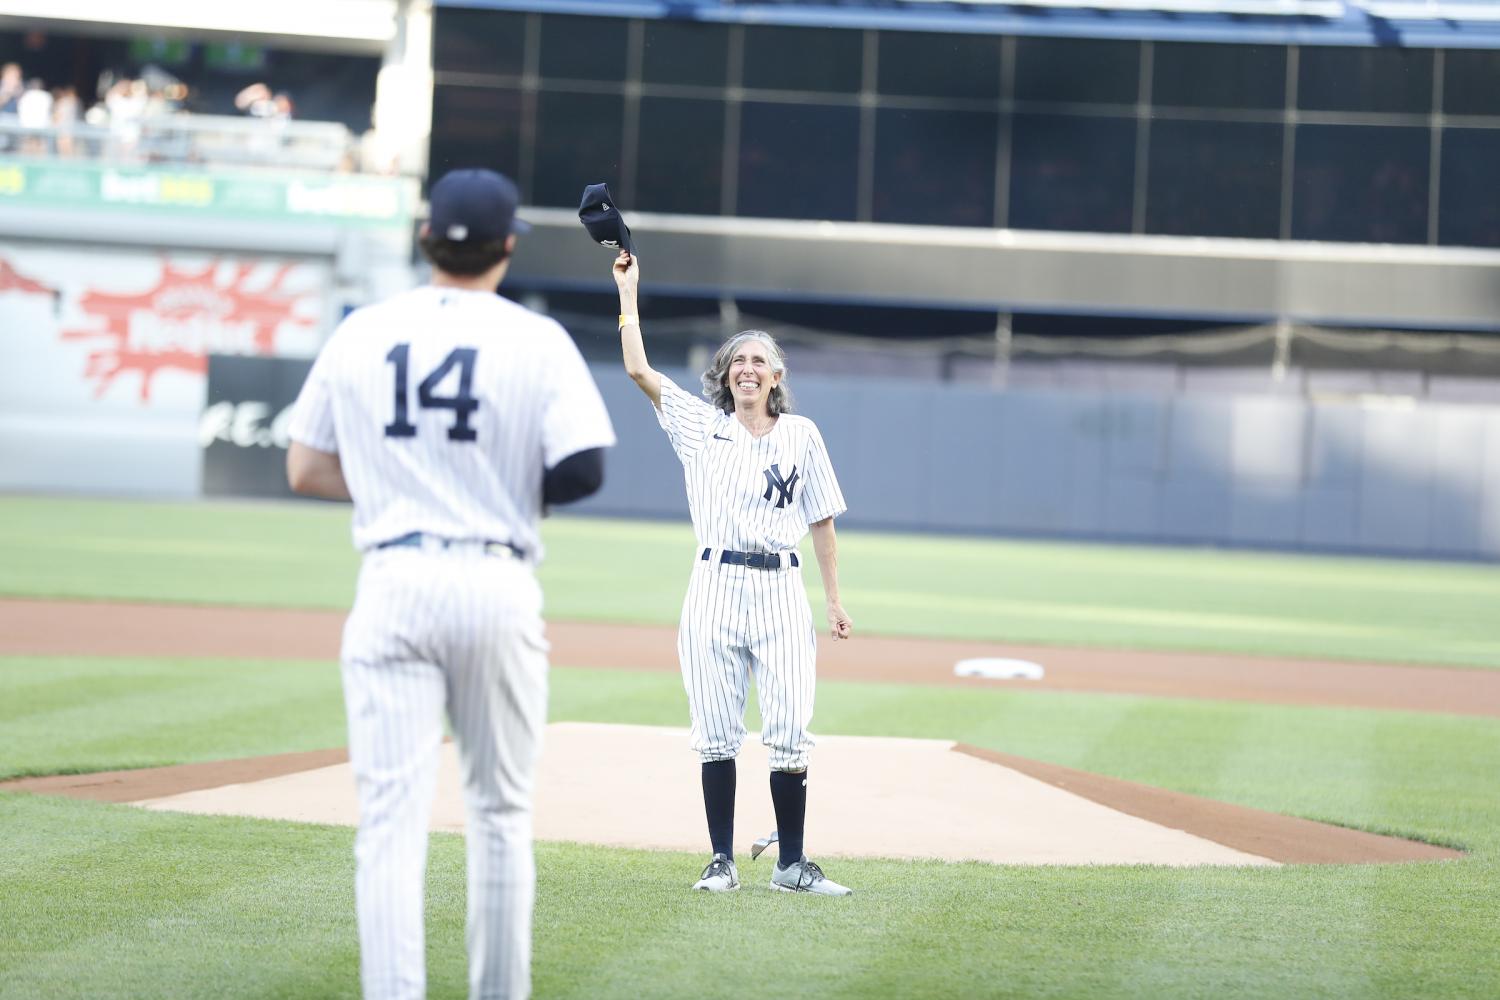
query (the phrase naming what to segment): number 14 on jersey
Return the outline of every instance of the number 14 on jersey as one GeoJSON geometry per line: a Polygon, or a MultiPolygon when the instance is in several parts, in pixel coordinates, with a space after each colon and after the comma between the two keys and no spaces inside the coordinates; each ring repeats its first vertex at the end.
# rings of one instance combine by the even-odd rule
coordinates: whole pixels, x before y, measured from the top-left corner
{"type": "MultiPolygon", "coordinates": [[[[481,402],[471,394],[478,349],[465,347],[452,350],[420,383],[417,390],[418,406],[423,409],[440,409],[454,411],[454,423],[447,430],[448,440],[470,442],[477,441],[477,433],[470,421],[481,402]],[[437,387],[455,366],[459,369],[457,392],[450,396],[438,395],[437,387]]],[[[418,428],[409,418],[409,343],[400,343],[393,347],[385,359],[394,366],[394,419],[384,427],[385,436],[399,438],[416,437],[418,428]]]]}

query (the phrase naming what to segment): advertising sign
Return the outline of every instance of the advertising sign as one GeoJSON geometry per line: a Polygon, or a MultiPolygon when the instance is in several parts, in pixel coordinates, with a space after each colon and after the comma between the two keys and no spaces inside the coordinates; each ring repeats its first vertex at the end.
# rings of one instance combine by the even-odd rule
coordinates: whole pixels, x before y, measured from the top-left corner
{"type": "Polygon", "coordinates": [[[199,422],[199,442],[203,450],[202,489],[206,496],[293,497],[286,483],[285,465],[288,443],[287,426],[295,400],[311,366],[310,360],[212,355],[208,360],[207,401],[199,422]]]}
{"type": "Polygon", "coordinates": [[[45,247],[21,243],[0,243],[0,455],[0,488],[176,495],[196,493],[199,476],[198,421],[205,404],[209,354],[305,358],[314,357],[329,325],[330,266],[326,262],[223,255],[45,247]]]}
{"type": "Polygon", "coordinates": [[[163,212],[209,217],[252,218],[261,221],[334,221],[345,225],[409,227],[416,200],[415,185],[408,179],[351,175],[310,175],[304,177],[229,171],[146,166],[122,166],[58,160],[36,161],[0,158],[0,204],[107,211],[148,210],[154,217],[163,212]]]}

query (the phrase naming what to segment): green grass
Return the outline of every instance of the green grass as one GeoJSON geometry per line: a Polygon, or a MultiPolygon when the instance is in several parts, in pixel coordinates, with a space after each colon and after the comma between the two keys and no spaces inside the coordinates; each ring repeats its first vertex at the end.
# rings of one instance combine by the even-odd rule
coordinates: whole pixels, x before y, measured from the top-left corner
{"type": "MultiPolygon", "coordinates": [[[[1068,544],[847,532],[840,537],[843,599],[861,632],[1053,644],[1201,650],[1492,667],[1500,666],[1500,574],[1494,566],[1184,549],[1068,544]]],[[[358,561],[349,544],[347,507],[315,504],[164,504],[0,497],[0,595],[348,608],[358,561]]],[[[549,558],[541,573],[553,618],[676,624],[691,556],[693,535],[686,525],[557,517],[544,526],[549,558]]],[[[818,575],[811,567],[804,575],[818,599],[818,575]]]]}
{"type": "MultiPolygon", "coordinates": [[[[1174,870],[1143,867],[1043,868],[836,860],[829,871],[859,890],[850,900],[793,899],[762,889],[767,867],[743,860],[747,890],[726,899],[687,892],[702,857],[541,844],[534,975],[538,998],[761,996],[770,988],[787,997],[1490,997],[1500,972],[1500,807],[1492,788],[1500,766],[1500,721],[1465,717],[1088,695],[832,683],[820,688],[819,732],[944,736],[1247,804],[1464,846],[1473,856],[1449,864],[1174,870]]],[[[0,793],[0,826],[8,835],[0,876],[0,997],[354,997],[357,977],[349,829],[181,815],[0,793]]],[[[138,761],[137,742],[169,761],[331,744],[342,728],[333,666],[201,662],[215,695],[196,703],[190,664],[113,663],[120,683],[106,687],[110,660],[0,660],[0,703],[15,708],[0,725],[0,746],[30,745],[37,760],[138,761]],[[236,730],[219,718],[174,721],[147,704],[202,706],[260,697],[266,728],[236,730]],[[50,676],[85,704],[82,715],[59,719],[59,686],[32,683],[50,676]]],[[[673,675],[559,668],[553,675],[552,718],[682,725],[681,692],[673,675]]],[[[430,996],[464,996],[462,842],[454,836],[434,837],[428,900],[430,996]]]]}
{"type": "Polygon", "coordinates": [[[338,664],[288,661],[218,661],[87,658],[0,658],[0,778],[134,768],[343,746],[346,740],[338,664]]]}
{"type": "MultiPolygon", "coordinates": [[[[746,866],[747,890],[727,899],[687,893],[702,857],[542,844],[534,978],[537,997],[1167,997],[1494,998],[1500,979],[1500,719],[1036,691],[829,683],[819,686],[816,732],[949,738],[1232,802],[1467,848],[1469,858],[1445,864],[1298,867],[1272,870],[1013,867],[872,861],[832,861],[831,873],[859,889],[850,900],[793,899],[760,889],[766,868],[746,866]]],[[[0,998],[354,997],[357,993],[350,829],[192,816],[0,793],[0,998]]],[[[1483,665],[1500,665],[1500,574],[1488,566],[847,533],[840,536],[846,602],[863,632],[1483,665]]],[[[334,663],[0,657],[0,776],[206,760],[340,745],[345,741],[338,671],[334,663]]],[[[323,505],[159,504],[0,498],[0,594],[342,608],[351,600],[358,557],[349,549],[347,510],[323,505]]],[[[545,525],[551,556],[543,572],[552,617],[675,623],[692,542],[683,525],[554,518],[545,525]]],[[[685,700],[675,674],[588,669],[599,664],[562,664],[552,675],[551,718],[685,726],[685,700]]],[[[464,996],[462,842],[434,838],[428,901],[431,997],[464,996]]]]}
{"type": "MultiPolygon", "coordinates": [[[[883,861],[839,861],[829,869],[859,888],[844,901],[790,897],[761,888],[766,865],[745,865],[746,889],[729,897],[694,894],[684,888],[702,862],[699,857],[544,844],[539,847],[534,993],[538,998],[861,997],[1482,997],[1500,974],[1492,942],[1500,931],[1495,899],[1475,887],[1478,863],[1245,871],[1132,868],[1021,868],[883,861]]],[[[225,818],[191,817],[24,796],[0,796],[0,810],[13,834],[0,861],[0,998],[285,998],[357,996],[350,830],[225,818]]],[[[464,997],[462,843],[456,836],[436,836],[429,870],[429,996],[464,997]]]]}

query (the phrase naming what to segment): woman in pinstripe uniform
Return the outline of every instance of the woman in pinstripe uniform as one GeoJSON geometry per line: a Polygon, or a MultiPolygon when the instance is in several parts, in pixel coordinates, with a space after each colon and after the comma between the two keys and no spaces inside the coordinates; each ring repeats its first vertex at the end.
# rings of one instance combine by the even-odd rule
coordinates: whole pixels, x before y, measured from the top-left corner
{"type": "Polygon", "coordinates": [[[622,251],[612,268],[620,295],[622,352],[626,371],[648,397],[681,462],[697,544],[679,629],[678,650],[692,721],[692,744],[702,760],[702,784],[713,857],[693,888],[724,892],[740,887],[732,848],[737,755],[743,740],[748,673],[754,672],[763,722],[761,738],[770,751],[770,786],[778,827],[780,856],[769,881],[773,890],[847,896],[851,890],[828,879],[802,852],[815,678],[815,631],[795,548],[810,528],[827,600],[827,624],[834,640],[849,638],[853,624],[840,603],[834,518],[846,508],[822,439],[813,421],[791,414],[784,359],[772,337],[760,331],[744,331],[723,344],[703,378],[703,399],[678,387],[648,365],[637,312],[638,260],[622,251]]]}

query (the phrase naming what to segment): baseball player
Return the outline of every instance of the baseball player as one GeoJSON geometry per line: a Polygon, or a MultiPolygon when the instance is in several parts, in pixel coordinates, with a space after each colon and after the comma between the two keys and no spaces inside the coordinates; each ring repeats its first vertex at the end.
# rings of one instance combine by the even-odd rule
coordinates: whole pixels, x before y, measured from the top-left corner
{"type": "Polygon", "coordinates": [[[344,630],[341,666],[360,818],[355,847],[361,978],[365,998],[420,998],[425,994],[424,893],[428,823],[445,712],[457,743],[467,812],[468,945],[470,997],[517,998],[528,996],[535,873],[532,849],[532,787],[546,710],[547,662],[536,567],[542,556],[538,522],[546,504],[568,503],[598,490],[603,478],[602,451],[615,441],[604,404],[579,352],[560,325],[494,294],[525,224],[514,217],[519,195],[511,180],[488,170],[461,170],[444,175],[430,190],[431,214],[420,242],[434,269],[431,283],[349,315],[321,350],[297,401],[289,428],[288,480],[299,494],[354,501],[353,541],[364,554],[355,603],[344,630]]]}
{"type": "Polygon", "coordinates": [[[723,344],[702,380],[705,400],[684,390],[648,366],[637,310],[638,258],[622,251],[612,267],[620,296],[622,352],[626,371],[648,397],[684,469],[690,511],[696,537],[692,574],[680,621],[678,652],[691,714],[691,743],[700,756],[702,788],[713,856],[694,888],[709,891],[734,891],[740,884],[732,848],[737,755],[744,738],[748,673],[754,672],[763,722],[762,741],[770,750],[770,788],[778,827],[780,856],[769,881],[773,890],[847,896],[851,890],[829,879],[803,853],[808,760],[814,741],[808,729],[814,702],[816,638],[796,548],[810,527],[827,600],[827,621],[834,640],[849,638],[853,624],[840,603],[834,518],[847,509],[819,431],[810,419],[791,414],[783,356],[770,335],[746,330],[723,344]]]}

